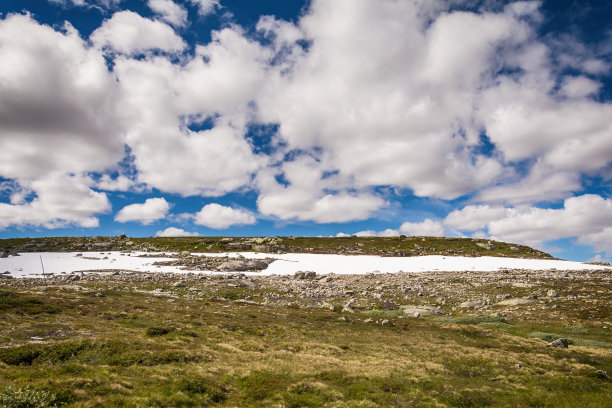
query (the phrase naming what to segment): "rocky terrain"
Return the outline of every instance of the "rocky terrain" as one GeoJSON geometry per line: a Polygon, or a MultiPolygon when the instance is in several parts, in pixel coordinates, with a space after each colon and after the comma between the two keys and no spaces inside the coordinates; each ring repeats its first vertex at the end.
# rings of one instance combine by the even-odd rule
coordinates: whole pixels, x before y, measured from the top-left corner
{"type": "Polygon", "coordinates": [[[241,257],[212,257],[197,255],[191,255],[189,251],[184,251],[178,254],[162,255],[176,258],[172,261],[158,261],[153,263],[153,266],[177,266],[184,270],[196,271],[235,272],[258,272],[267,268],[270,264],[276,260],[275,258],[253,259],[248,259],[241,257]]]}
{"type": "MultiPolygon", "coordinates": [[[[510,318],[519,318],[524,321],[541,320],[571,323],[583,319],[588,320],[590,325],[607,329],[612,326],[612,272],[608,270],[593,271],[523,270],[507,270],[488,272],[373,273],[362,275],[317,274],[309,271],[299,272],[292,276],[248,276],[235,272],[217,275],[152,273],[113,270],[106,272],[76,273],[39,279],[5,279],[2,284],[7,287],[31,287],[54,286],[82,291],[89,291],[87,285],[96,284],[111,285],[112,290],[131,291],[134,285],[148,284],[153,295],[202,299],[216,298],[268,306],[284,306],[338,309],[348,312],[376,310],[394,312],[399,316],[409,317],[501,314],[510,318]],[[245,289],[228,299],[216,293],[235,288],[245,289]],[[574,306],[580,302],[580,309],[574,306]]],[[[252,270],[265,268],[273,259],[232,259],[225,257],[195,257],[184,255],[167,263],[184,266],[192,270],[252,270]]]]}
{"type": "Polygon", "coordinates": [[[0,240],[0,258],[24,252],[44,252],[55,251],[66,252],[89,251],[132,251],[155,252],[224,252],[247,251],[273,253],[304,253],[395,256],[447,255],[464,256],[495,256],[540,259],[554,259],[549,254],[525,246],[495,241],[461,238],[415,237],[342,237],[336,238],[314,237],[191,237],[169,238],[130,238],[123,235],[116,237],[66,237],[44,238],[21,238],[0,240]]]}

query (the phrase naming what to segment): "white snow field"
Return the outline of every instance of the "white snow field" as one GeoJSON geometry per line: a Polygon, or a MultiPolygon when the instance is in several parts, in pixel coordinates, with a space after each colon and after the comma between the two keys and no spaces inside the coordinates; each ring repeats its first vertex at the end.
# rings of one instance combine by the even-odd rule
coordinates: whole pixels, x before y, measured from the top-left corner
{"type": "MultiPolygon", "coordinates": [[[[445,256],[385,257],[361,255],[295,254],[274,254],[243,252],[234,253],[196,254],[198,255],[255,258],[272,257],[278,259],[261,272],[253,272],[245,274],[292,274],[298,271],[314,271],[321,274],[333,273],[340,274],[387,273],[401,272],[454,271],[493,271],[503,269],[516,269],[539,270],[549,269],[566,270],[581,270],[612,269],[600,266],[577,262],[554,260],[524,259],[497,257],[459,257],[445,256]]],[[[152,262],[171,259],[163,257],[137,257],[144,254],[136,252],[129,254],[114,252],[95,253],[89,252],[75,253],[46,253],[23,253],[19,256],[0,259],[0,273],[7,271],[14,277],[38,277],[42,275],[41,258],[46,274],[58,274],[79,271],[110,270],[127,270],[145,272],[163,272],[184,273],[191,272],[181,270],[177,267],[161,266],[154,266],[152,262]]]]}

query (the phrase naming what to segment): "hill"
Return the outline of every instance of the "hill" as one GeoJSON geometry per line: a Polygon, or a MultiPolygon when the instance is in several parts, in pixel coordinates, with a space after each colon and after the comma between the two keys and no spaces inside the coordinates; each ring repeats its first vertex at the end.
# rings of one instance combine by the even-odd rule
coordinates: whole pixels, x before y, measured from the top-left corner
{"type": "Polygon", "coordinates": [[[130,238],[123,235],[116,237],[63,237],[41,238],[20,238],[0,240],[0,253],[6,254],[23,252],[80,251],[123,251],[128,250],[161,252],[165,251],[218,252],[246,251],[276,253],[302,253],[398,256],[446,255],[451,256],[495,256],[540,259],[554,259],[551,255],[527,246],[483,239],[430,237],[408,237],[404,236],[394,237],[166,237],[130,238]]]}

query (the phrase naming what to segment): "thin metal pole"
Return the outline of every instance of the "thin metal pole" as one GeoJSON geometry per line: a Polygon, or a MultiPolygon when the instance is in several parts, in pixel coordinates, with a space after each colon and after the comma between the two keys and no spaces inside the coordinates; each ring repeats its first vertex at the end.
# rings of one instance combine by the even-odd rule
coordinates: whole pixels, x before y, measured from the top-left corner
{"type": "Polygon", "coordinates": [[[43,278],[47,277],[45,275],[44,265],[42,259],[42,255],[39,255],[42,269],[43,274],[43,278]]]}

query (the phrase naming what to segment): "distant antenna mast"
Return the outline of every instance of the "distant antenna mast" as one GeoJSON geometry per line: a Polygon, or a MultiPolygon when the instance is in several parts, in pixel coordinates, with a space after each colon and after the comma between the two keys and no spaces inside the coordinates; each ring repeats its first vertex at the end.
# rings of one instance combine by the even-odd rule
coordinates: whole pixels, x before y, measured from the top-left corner
{"type": "Polygon", "coordinates": [[[39,255],[42,269],[43,274],[43,278],[47,277],[46,276],[45,274],[44,265],[42,259],[42,255],[39,255]]]}

